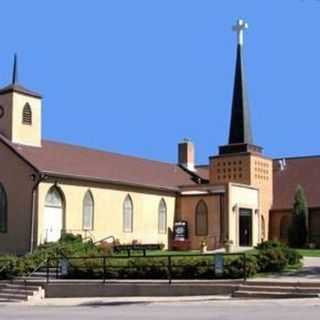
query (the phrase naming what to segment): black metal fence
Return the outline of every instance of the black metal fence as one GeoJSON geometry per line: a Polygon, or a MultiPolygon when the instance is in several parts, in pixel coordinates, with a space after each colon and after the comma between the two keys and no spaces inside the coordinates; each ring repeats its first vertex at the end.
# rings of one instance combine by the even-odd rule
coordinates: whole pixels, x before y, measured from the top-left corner
{"type": "Polygon", "coordinates": [[[12,260],[6,259],[2,259],[4,260],[0,260],[0,281],[3,278],[5,278],[5,275],[9,269],[13,267],[13,263],[12,260]]]}
{"type": "Polygon", "coordinates": [[[121,255],[101,256],[92,257],[88,256],[80,257],[70,257],[62,256],[58,258],[49,258],[46,263],[46,281],[49,283],[51,278],[70,279],[100,279],[104,283],[110,281],[122,279],[129,280],[143,280],[152,279],[167,280],[170,285],[173,280],[219,279],[233,278],[247,280],[247,257],[245,253],[223,253],[207,254],[187,253],[189,254],[165,255],[137,255],[125,256],[121,255]]]}

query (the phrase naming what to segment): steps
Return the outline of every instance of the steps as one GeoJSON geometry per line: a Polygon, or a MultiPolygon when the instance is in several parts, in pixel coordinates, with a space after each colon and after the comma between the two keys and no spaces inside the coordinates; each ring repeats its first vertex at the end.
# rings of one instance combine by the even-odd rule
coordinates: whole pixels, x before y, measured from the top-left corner
{"type": "Polygon", "coordinates": [[[44,298],[44,291],[41,286],[32,285],[28,284],[24,284],[23,282],[12,282],[14,283],[9,283],[1,284],[0,289],[0,302],[14,302],[31,301],[35,301],[40,300],[44,298]]]}
{"type": "Polygon", "coordinates": [[[316,298],[320,296],[320,284],[312,283],[288,283],[266,282],[246,282],[245,284],[241,284],[238,288],[231,296],[236,298],[259,299],[272,299],[305,298],[316,298]]]}

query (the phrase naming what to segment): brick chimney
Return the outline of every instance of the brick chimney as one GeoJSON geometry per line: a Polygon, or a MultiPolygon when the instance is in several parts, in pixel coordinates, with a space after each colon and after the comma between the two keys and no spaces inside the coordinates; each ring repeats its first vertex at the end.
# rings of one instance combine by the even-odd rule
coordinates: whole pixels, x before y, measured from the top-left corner
{"type": "Polygon", "coordinates": [[[195,171],[195,154],[194,145],[191,140],[187,139],[183,139],[183,141],[178,144],[178,164],[191,171],[195,171]]]}

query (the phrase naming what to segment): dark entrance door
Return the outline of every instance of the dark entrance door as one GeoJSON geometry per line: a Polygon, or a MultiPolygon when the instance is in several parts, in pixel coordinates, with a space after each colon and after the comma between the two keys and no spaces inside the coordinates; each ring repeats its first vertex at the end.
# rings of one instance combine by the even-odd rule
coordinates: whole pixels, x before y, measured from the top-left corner
{"type": "Polygon", "coordinates": [[[252,246],[252,210],[250,209],[242,209],[241,207],[239,214],[239,245],[242,246],[248,246],[248,247],[252,246]]]}

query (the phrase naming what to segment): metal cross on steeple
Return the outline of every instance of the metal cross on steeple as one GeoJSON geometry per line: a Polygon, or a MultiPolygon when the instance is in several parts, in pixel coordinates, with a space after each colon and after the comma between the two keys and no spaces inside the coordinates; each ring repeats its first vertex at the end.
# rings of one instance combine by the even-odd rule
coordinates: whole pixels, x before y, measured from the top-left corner
{"type": "Polygon", "coordinates": [[[245,77],[244,71],[243,54],[243,31],[249,26],[244,21],[239,19],[236,24],[232,29],[238,33],[237,55],[236,59],[236,63],[233,98],[232,110],[229,139],[229,144],[239,143],[246,144],[252,144],[252,140],[251,123],[249,107],[245,77]]]}
{"type": "Polygon", "coordinates": [[[239,45],[243,45],[243,34],[245,29],[248,29],[248,25],[244,20],[238,19],[236,23],[237,24],[232,27],[233,31],[237,32],[238,44],[239,45]]]}

